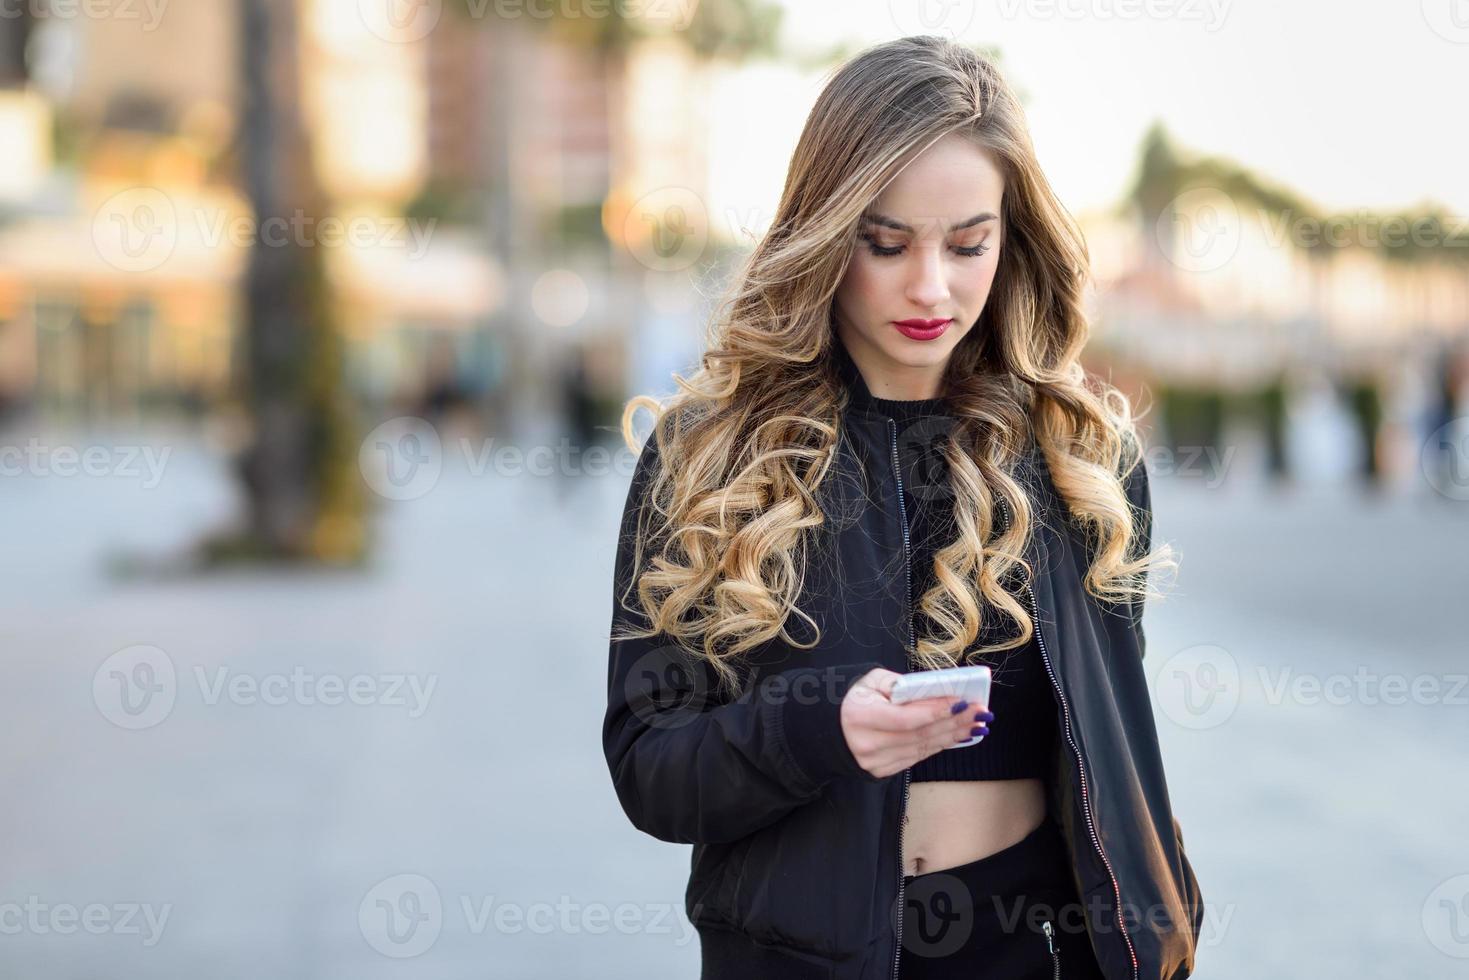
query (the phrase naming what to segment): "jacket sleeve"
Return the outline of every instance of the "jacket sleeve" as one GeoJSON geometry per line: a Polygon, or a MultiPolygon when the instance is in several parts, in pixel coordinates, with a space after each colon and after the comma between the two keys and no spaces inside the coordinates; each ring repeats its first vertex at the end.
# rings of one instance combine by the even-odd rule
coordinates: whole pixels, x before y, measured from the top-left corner
{"type": "Polygon", "coordinates": [[[702,657],[686,651],[665,634],[620,640],[615,635],[619,625],[648,626],[629,586],[633,575],[634,539],[657,461],[657,446],[651,437],[640,455],[625,504],[616,550],[612,620],[607,679],[607,706],[602,728],[603,750],[620,804],[635,827],[659,839],[679,843],[723,843],[740,839],[776,821],[794,809],[817,798],[830,781],[845,777],[878,781],[858,764],[845,740],[840,721],[840,705],[852,683],[880,663],[872,661],[795,668],[763,677],[732,702],[717,695],[715,669],[702,657]],[[620,601],[626,591],[631,612],[620,601]]]}
{"type": "MultiPolygon", "coordinates": [[[[1133,552],[1134,557],[1145,557],[1152,549],[1153,514],[1149,478],[1145,460],[1140,458],[1133,469],[1127,475],[1124,487],[1127,498],[1134,510],[1134,516],[1138,523],[1138,536],[1133,552]]],[[[1142,623],[1145,599],[1138,597],[1130,601],[1131,616],[1138,638],[1140,658],[1146,655],[1146,638],[1142,623]]]]}

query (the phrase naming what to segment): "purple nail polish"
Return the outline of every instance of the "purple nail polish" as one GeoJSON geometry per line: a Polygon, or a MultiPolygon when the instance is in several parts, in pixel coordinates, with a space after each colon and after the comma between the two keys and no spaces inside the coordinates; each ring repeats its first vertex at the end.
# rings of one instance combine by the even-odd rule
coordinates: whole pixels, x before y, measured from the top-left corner
{"type": "Polygon", "coordinates": [[[967,708],[970,704],[966,701],[961,700],[951,707],[951,714],[956,715],[967,708]]]}
{"type": "Polygon", "coordinates": [[[978,711],[974,716],[974,722],[984,722],[993,721],[994,717],[993,713],[986,710],[978,711]]]}
{"type": "Polygon", "coordinates": [[[986,735],[988,734],[988,730],[987,726],[981,725],[971,729],[970,736],[972,737],[986,735]]]}

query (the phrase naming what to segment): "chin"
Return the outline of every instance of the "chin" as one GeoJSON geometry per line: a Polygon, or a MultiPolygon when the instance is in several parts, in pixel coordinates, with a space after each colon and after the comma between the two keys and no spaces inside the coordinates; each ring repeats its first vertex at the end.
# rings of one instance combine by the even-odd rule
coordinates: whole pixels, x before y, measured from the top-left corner
{"type": "Polygon", "coordinates": [[[963,335],[954,335],[952,328],[936,341],[928,342],[918,342],[907,339],[893,327],[885,324],[885,328],[894,335],[878,346],[894,361],[909,367],[924,367],[945,362],[956,348],[963,335]]]}

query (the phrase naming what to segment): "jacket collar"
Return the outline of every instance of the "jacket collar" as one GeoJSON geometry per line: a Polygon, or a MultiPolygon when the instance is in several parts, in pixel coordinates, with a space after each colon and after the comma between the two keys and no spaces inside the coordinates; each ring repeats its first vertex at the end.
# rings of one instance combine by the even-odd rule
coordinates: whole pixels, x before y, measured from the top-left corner
{"type": "MultiPolygon", "coordinates": [[[[878,420],[904,414],[901,403],[885,402],[872,394],[858,368],[838,335],[833,330],[832,341],[832,354],[837,374],[849,397],[848,410],[863,418],[878,420]]],[[[1027,440],[1027,450],[1017,464],[1014,475],[1024,485],[1037,492],[1037,501],[1048,499],[1049,471],[1042,454],[1033,437],[1027,440]]],[[[914,415],[923,413],[906,413],[910,419],[914,415]]],[[[949,415],[945,410],[937,414],[949,415]]]]}
{"type": "Polygon", "coordinates": [[[942,398],[918,400],[910,402],[882,399],[873,395],[855,362],[838,335],[833,330],[832,339],[832,353],[837,375],[849,397],[849,406],[860,413],[872,417],[897,417],[900,422],[921,415],[946,414],[942,398]]]}

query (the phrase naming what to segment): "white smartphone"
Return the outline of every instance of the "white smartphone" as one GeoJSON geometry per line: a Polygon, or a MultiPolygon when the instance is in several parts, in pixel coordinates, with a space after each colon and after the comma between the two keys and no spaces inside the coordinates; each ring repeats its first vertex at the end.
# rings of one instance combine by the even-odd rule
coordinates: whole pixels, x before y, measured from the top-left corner
{"type": "MultiPolygon", "coordinates": [[[[988,665],[972,665],[961,667],[916,671],[905,674],[895,682],[890,693],[890,702],[900,704],[929,697],[956,696],[968,701],[972,711],[989,704],[992,671],[988,665]]],[[[948,747],[953,748],[969,746],[982,741],[985,736],[981,735],[948,747]]]]}

